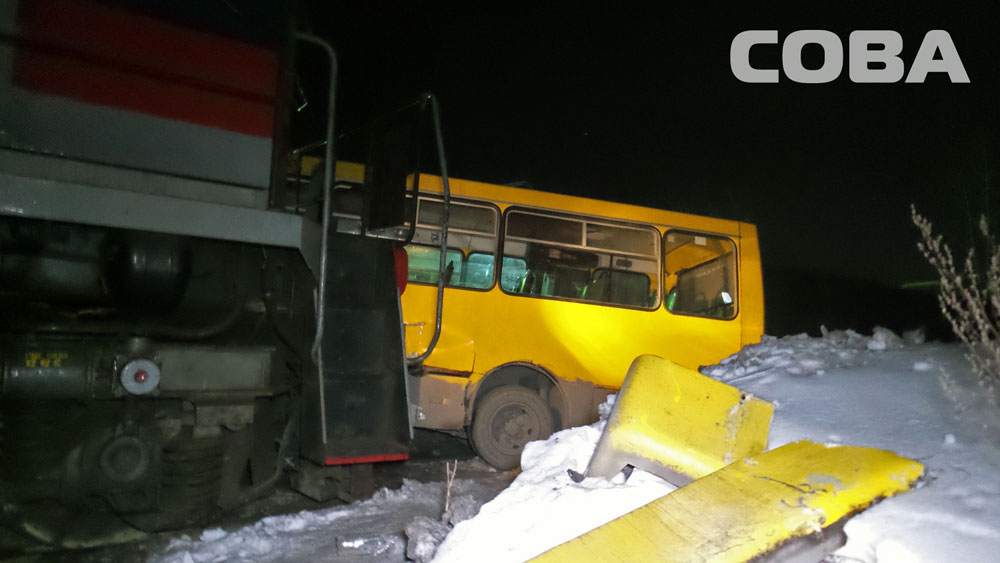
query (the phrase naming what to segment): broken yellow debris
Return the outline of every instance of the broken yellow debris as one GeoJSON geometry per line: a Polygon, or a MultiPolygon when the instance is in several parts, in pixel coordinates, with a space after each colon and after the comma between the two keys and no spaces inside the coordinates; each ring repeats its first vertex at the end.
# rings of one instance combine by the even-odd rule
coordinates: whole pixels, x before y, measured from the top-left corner
{"type": "Polygon", "coordinates": [[[628,464],[658,475],[679,486],[713,472],[737,460],[760,453],[766,446],[773,406],[736,388],[702,375],[696,371],[652,355],[642,355],[633,361],[586,473],[588,477],[611,477],[628,464]]]}
{"type": "Polygon", "coordinates": [[[610,561],[741,562],[772,554],[781,549],[797,548],[796,541],[824,542],[824,532],[839,531],[843,521],[879,500],[910,489],[924,473],[922,464],[887,451],[853,446],[826,446],[801,440],[748,459],[738,461],[691,483],[647,505],[544,553],[533,561],[546,562],[610,561]]]}

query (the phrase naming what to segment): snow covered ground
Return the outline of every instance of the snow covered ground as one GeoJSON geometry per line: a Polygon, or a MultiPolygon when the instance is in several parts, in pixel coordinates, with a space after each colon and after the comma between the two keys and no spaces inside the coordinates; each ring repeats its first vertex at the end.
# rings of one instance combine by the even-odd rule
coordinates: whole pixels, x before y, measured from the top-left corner
{"type": "MultiPolygon", "coordinates": [[[[163,552],[152,556],[147,560],[176,563],[294,561],[406,561],[406,544],[401,535],[385,532],[394,528],[401,530],[411,521],[419,517],[439,518],[443,510],[444,488],[441,483],[422,483],[407,480],[399,490],[380,490],[370,499],[347,506],[264,518],[252,525],[232,531],[216,528],[205,529],[197,538],[184,535],[171,540],[163,552]]],[[[478,485],[474,481],[458,480],[453,485],[453,494],[460,498],[478,485]]]]}
{"type": "MultiPolygon", "coordinates": [[[[848,331],[827,333],[821,338],[800,337],[770,338],[702,371],[775,403],[769,448],[800,440],[884,448],[921,461],[928,468],[924,486],[876,505],[847,524],[848,543],[832,559],[842,562],[980,562],[996,560],[1000,545],[1000,412],[975,382],[960,347],[901,338],[878,329],[872,337],[848,331]]],[[[458,522],[438,548],[435,562],[522,561],[672,491],[673,487],[653,476],[637,471],[625,482],[588,479],[576,484],[567,476],[566,469],[584,470],[599,435],[602,422],[591,426],[565,430],[525,448],[522,474],[472,519],[458,522]]],[[[405,549],[396,538],[404,521],[430,523],[433,530],[415,535],[410,547],[429,552],[448,528],[439,525],[445,490],[443,484],[409,482],[400,491],[380,491],[374,498],[344,507],[265,518],[252,525],[233,530],[209,529],[196,536],[174,537],[166,548],[151,555],[149,561],[187,563],[232,561],[355,560],[405,561],[405,549]],[[384,532],[396,526],[396,536],[384,532]]],[[[457,480],[451,493],[473,511],[476,505],[476,481],[457,480]]]]}
{"type": "Polygon", "coordinates": [[[982,562],[998,560],[1000,541],[1000,411],[975,380],[959,345],[909,344],[878,328],[870,339],[849,331],[832,333],[821,339],[800,337],[768,339],[704,372],[754,393],[777,404],[768,446],[774,447],[803,438],[819,442],[867,446],[891,450],[926,464],[926,486],[885,501],[847,523],[848,545],[837,552],[845,561],[886,562],[982,562]]]}

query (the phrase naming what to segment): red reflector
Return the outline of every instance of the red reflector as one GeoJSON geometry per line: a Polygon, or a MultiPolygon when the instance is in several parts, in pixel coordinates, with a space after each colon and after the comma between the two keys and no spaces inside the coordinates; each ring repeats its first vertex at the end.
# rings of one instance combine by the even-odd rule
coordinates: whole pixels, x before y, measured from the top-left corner
{"type": "Polygon", "coordinates": [[[406,289],[408,272],[408,255],[404,247],[398,246],[393,246],[393,251],[395,271],[397,287],[399,290],[401,296],[406,289]]]}
{"type": "Polygon", "coordinates": [[[138,383],[142,383],[147,380],[148,375],[145,370],[138,370],[134,375],[134,381],[138,383]]]}
{"type": "Polygon", "coordinates": [[[393,461],[401,461],[409,459],[408,453],[401,453],[399,454],[379,454],[367,456],[337,458],[331,457],[327,457],[325,461],[325,465],[342,465],[364,463],[371,463],[393,461]]]}

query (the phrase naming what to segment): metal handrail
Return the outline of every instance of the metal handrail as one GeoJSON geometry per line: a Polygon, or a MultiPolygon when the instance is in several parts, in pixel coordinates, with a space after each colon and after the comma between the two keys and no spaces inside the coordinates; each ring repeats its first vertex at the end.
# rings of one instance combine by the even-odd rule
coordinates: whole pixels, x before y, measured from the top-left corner
{"type": "Polygon", "coordinates": [[[329,43],[314,35],[298,32],[294,35],[298,40],[318,46],[326,52],[330,62],[330,71],[325,150],[325,164],[323,174],[323,210],[320,252],[320,268],[316,301],[316,331],[311,352],[311,356],[317,367],[319,383],[318,387],[320,407],[322,442],[327,444],[326,411],[323,380],[323,364],[322,343],[325,327],[325,300],[328,260],[328,237],[330,222],[331,188],[334,163],[334,123],[336,83],[338,66],[335,52],[329,43]]]}
{"type": "MultiPolygon", "coordinates": [[[[435,322],[435,330],[427,349],[420,355],[407,359],[408,364],[412,366],[418,365],[430,355],[436,346],[441,333],[445,282],[448,228],[450,209],[450,188],[441,130],[439,111],[436,99],[432,94],[426,94],[426,98],[431,104],[432,116],[444,196],[442,216],[440,258],[439,265],[437,291],[437,300],[435,322]]],[[[418,204],[415,195],[414,205],[418,204]]]]}

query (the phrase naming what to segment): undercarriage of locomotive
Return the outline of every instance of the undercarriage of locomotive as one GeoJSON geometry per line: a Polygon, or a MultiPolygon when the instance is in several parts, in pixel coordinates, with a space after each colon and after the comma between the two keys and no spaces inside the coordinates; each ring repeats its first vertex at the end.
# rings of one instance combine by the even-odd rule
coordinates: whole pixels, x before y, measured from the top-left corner
{"type": "Polygon", "coordinates": [[[258,496],[274,485],[285,464],[283,459],[295,451],[299,383],[314,324],[313,281],[300,257],[291,251],[231,243],[38,221],[3,219],[0,223],[0,502],[0,524],[14,526],[20,507],[43,501],[69,506],[102,503],[140,529],[160,529],[193,523],[258,496]]]}

